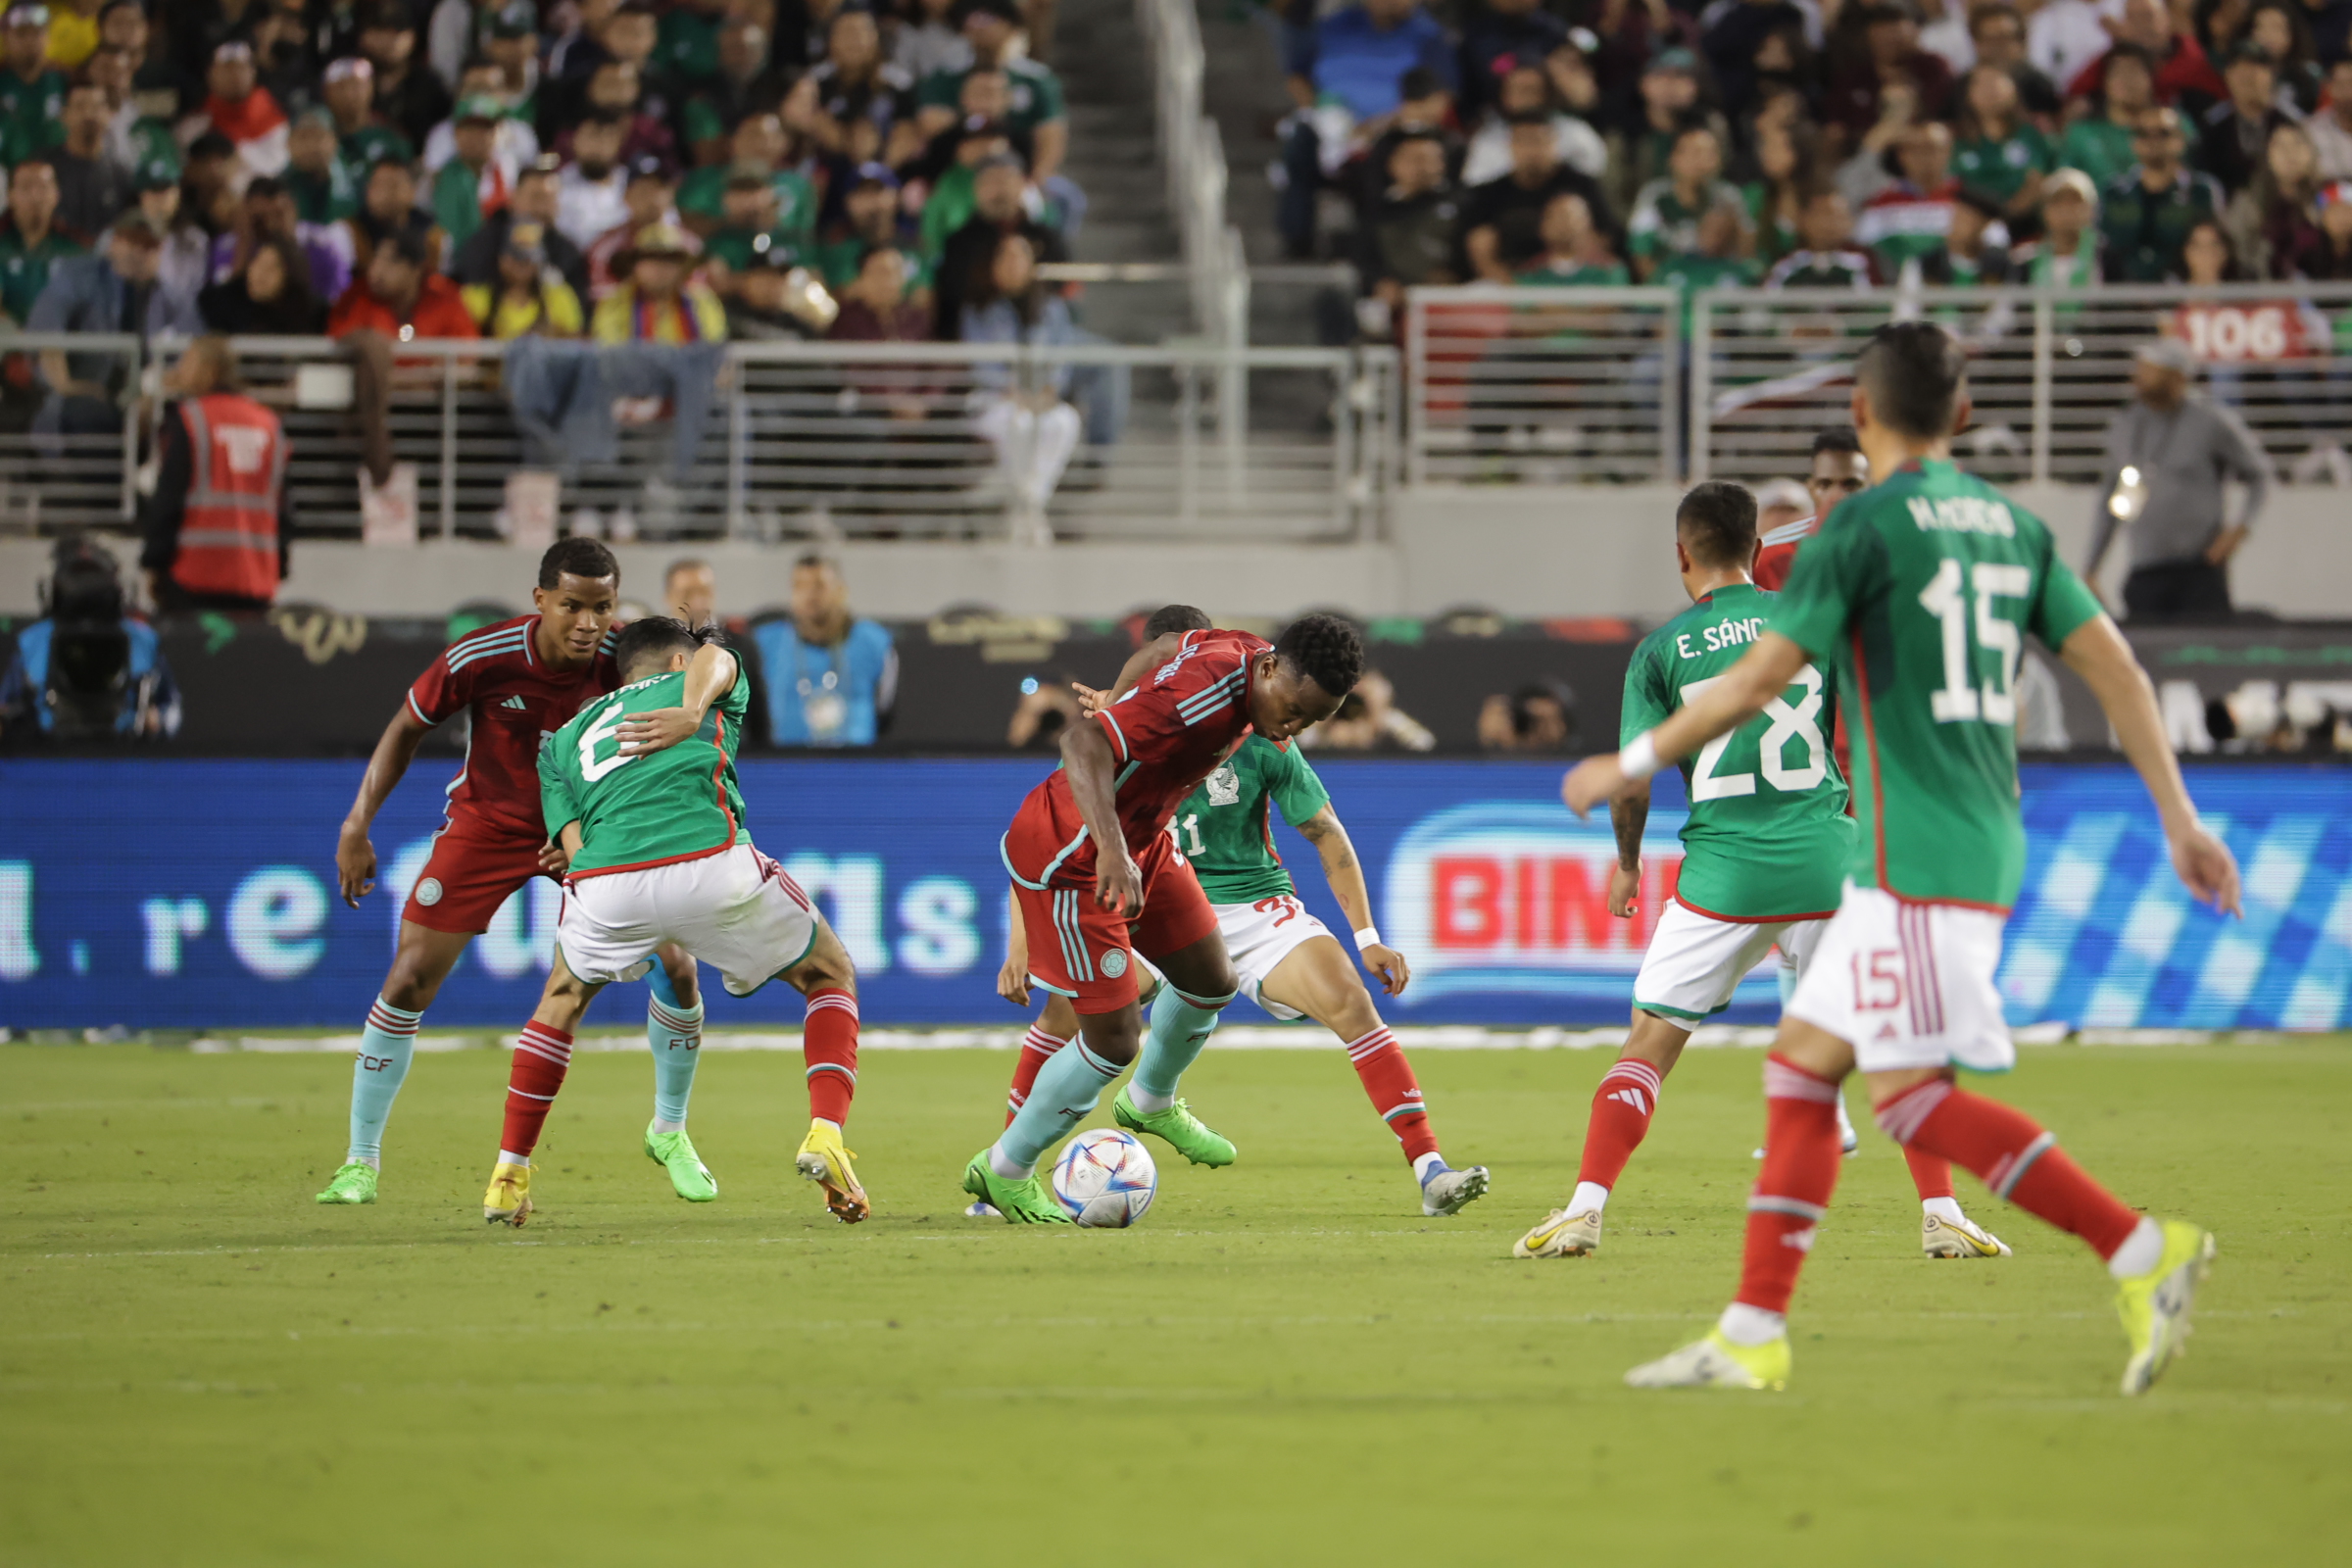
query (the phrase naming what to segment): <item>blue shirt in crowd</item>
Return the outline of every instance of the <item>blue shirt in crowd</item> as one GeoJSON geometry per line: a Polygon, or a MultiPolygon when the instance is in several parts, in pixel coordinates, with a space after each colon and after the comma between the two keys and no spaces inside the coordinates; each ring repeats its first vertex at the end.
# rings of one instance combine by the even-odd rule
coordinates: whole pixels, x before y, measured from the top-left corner
{"type": "Polygon", "coordinates": [[[781,746],[825,747],[871,746],[895,704],[899,661],[890,632],[874,620],[856,619],[841,642],[828,648],[802,641],[791,618],[785,617],[755,626],[751,636],[760,657],[772,743],[781,746]]]}
{"type": "Polygon", "coordinates": [[[1444,28],[1424,10],[1417,8],[1396,26],[1384,32],[1361,5],[1352,5],[1326,18],[1316,27],[1311,78],[1319,96],[1338,100],[1360,121],[1392,113],[1400,105],[1399,80],[1407,71],[1423,67],[1435,73],[1450,89],[1456,85],[1456,61],[1444,28]]]}

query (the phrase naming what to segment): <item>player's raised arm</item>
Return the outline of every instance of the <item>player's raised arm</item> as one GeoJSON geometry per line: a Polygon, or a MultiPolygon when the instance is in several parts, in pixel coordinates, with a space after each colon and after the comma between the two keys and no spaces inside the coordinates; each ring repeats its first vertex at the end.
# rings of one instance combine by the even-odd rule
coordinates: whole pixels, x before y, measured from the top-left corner
{"type": "Polygon", "coordinates": [[[2241,914],[2238,869],[2228,847],[2201,824],[2166,734],[2152,684],[2112,619],[2101,613],[2082,622],[2061,643],[2060,656],[2091,688],[2117,736],[2121,747],[2139,774],[2157,807],[2176,872],[2196,898],[2231,914],[2241,914]]]}
{"type": "Polygon", "coordinates": [[[1118,758],[1100,720],[1089,718],[1064,728],[1060,747],[1071,795],[1095,848],[1097,866],[1095,896],[1099,906],[1125,914],[1141,906],[1142,873],[1126,845],[1116,807],[1115,785],[1118,758]]]}
{"type": "Polygon", "coordinates": [[[1328,803],[1305,821],[1298,824],[1298,831],[1316,847],[1327,882],[1351,928],[1365,970],[1380,977],[1386,995],[1399,995],[1410,980],[1409,963],[1401,953],[1381,941],[1373,917],[1366,879],[1347,830],[1328,803]]]}
{"type": "Polygon", "coordinates": [[[685,685],[679,708],[645,710],[624,721],[616,730],[620,755],[646,755],[671,747],[698,733],[712,704],[727,693],[740,676],[737,657],[717,642],[705,642],[685,664],[685,685]]]}
{"type": "Polygon", "coordinates": [[[1563,778],[1562,796],[1569,808],[1581,818],[1597,803],[1617,797],[1622,791],[1756,715],[1794,679],[1809,661],[1805,649],[1782,634],[1768,630],[1727,674],[1657,726],[1633,740],[1618,754],[1588,759],[1563,778]]]}
{"type": "Polygon", "coordinates": [[[340,829],[336,853],[339,889],[346,904],[356,908],[362,897],[374,889],[378,861],[368,834],[374,816],[405,774],[429,728],[405,701],[376,745],[352,807],[340,829]]]}

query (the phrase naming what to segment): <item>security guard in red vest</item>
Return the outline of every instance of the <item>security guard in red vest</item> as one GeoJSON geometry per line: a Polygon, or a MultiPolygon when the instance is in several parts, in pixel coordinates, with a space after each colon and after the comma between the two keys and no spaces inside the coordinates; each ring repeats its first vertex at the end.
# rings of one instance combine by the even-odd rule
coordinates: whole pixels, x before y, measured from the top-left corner
{"type": "Polygon", "coordinates": [[[239,392],[235,362],[225,338],[208,337],[195,340],[166,376],[165,389],[179,397],[161,423],[159,480],[145,507],[142,563],[152,600],[163,610],[266,610],[286,571],[294,515],[285,490],[286,441],[276,414],[239,392]]]}

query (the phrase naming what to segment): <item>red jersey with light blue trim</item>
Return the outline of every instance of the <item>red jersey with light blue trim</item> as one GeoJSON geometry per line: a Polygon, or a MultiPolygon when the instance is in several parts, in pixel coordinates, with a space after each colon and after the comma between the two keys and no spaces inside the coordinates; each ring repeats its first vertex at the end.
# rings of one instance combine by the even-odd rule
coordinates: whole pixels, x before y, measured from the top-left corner
{"type": "Polygon", "coordinates": [[[1756,586],[1777,593],[1785,586],[1802,543],[1818,530],[1820,519],[1818,514],[1793,520],[1762,535],[1752,577],[1756,586]]]}
{"type": "Polygon", "coordinates": [[[548,834],[543,819],[538,760],[541,747],[589,702],[621,685],[612,652],[617,629],[608,630],[592,662],[572,669],[550,668],[536,651],[535,636],[541,617],[532,613],[485,627],[450,645],[413,685],[406,699],[413,715],[430,727],[471,710],[465,764],[447,788],[450,821],[464,820],[488,833],[544,842],[548,834]]]}
{"type": "MultiPolygon", "coordinates": [[[[1246,632],[1213,630],[1187,632],[1178,655],[1144,676],[1133,689],[1087,720],[1101,727],[1116,759],[1114,799],[1128,851],[1137,855],[1161,833],[1176,808],[1250,734],[1249,699],[1252,665],[1272,645],[1246,632]]],[[[1092,886],[1096,872],[1094,849],[1064,770],[1057,770],[1027,796],[1002,845],[1004,863],[1015,880],[1030,888],[1092,886]]]]}

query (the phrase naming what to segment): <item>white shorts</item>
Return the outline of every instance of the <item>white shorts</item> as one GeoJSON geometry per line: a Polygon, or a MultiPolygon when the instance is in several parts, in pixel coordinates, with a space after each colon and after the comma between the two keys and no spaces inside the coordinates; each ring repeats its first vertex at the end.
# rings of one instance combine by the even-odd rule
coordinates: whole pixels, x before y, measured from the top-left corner
{"type": "Polygon", "coordinates": [[[1782,964],[1803,977],[1829,921],[1819,920],[1761,922],[1730,921],[1699,913],[1679,902],[1669,901],[1655,927],[1634,986],[1634,1006],[1689,1028],[1729,1007],[1739,983],[1760,964],[1777,941],[1783,951],[1782,964]]]}
{"type": "Polygon", "coordinates": [[[1304,1016],[1299,1011],[1268,1000],[1260,994],[1263,982],[1295,949],[1313,938],[1332,936],[1328,927],[1302,906],[1295,895],[1279,895],[1251,902],[1214,905],[1219,928],[1243,994],[1274,1017],[1287,1020],[1304,1016]]]}
{"type": "Polygon", "coordinates": [[[2015,1065],[2015,1051],[1995,982],[2005,921],[1998,912],[1953,905],[1913,903],[1848,882],[1815,957],[1786,1011],[1850,1042],[1862,1072],[1955,1065],[1979,1071],[2007,1071],[2015,1065]]]}
{"type": "Polygon", "coordinates": [[[569,970],[581,980],[600,984],[621,979],[662,943],[676,943],[700,961],[718,970],[729,995],[746,997],[808,955],[821,921],[812,902],[774,861],[745,843],[718,854],[660,866],[584,877],[568,885],[557,925],[558,946],[569,970]]]}

